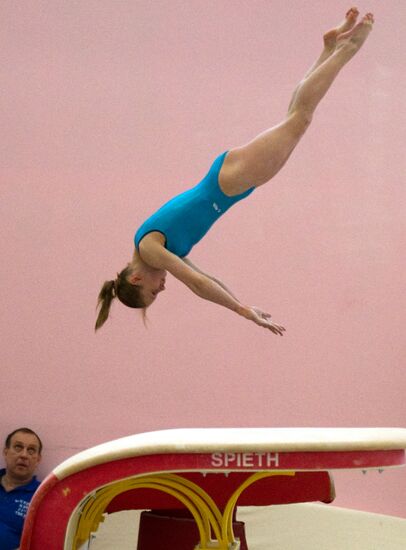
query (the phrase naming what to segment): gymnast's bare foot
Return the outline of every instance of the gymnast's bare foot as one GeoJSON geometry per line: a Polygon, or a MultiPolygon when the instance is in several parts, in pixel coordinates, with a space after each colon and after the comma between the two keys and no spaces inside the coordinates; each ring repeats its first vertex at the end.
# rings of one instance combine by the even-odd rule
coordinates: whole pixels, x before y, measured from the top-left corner
{"type": "Polygon", "coordinates": [[[367,38],[373,26],[374,18],[372,13],[367,13],[362,19],[355,27],[348,31],[338,35],[337,40],[337,49],[342,48],[347,48],[352,49],[354,53],[359,50],[367,38]]]}
{"type": "Polygon", "coordinates": [[[358,9],[355,7],[351,7],[347,12],[344,20],[341,24],[325,33],[323,37],[325,49],[332,53],[335,49],[338,36],[351,30],[354,26],[358,17],[359,13],[358,9]]]}

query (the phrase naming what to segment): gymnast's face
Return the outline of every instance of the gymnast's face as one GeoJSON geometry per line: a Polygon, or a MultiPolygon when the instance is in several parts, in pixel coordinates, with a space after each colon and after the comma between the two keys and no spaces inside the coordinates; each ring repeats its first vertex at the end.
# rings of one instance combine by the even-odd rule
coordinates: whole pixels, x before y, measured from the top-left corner
{"type": "Polygon", "coordinates": [[[139,283],[143,290],[141,291],[144,302],[147,307],[153,303],[159,293],[165,290],[166,271],[162,270],[152,270],[154,271],[149,271],[140,275],[139,283]]]}

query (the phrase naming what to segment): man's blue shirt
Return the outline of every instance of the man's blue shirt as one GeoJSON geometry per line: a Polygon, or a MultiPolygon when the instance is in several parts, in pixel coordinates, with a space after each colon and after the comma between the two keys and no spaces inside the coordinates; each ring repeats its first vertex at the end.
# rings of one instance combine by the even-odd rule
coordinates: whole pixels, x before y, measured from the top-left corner
{"type": "MultiPolygon", "coordinates": [[[[28,506],[34,494],[40,483],[34,475],[31,481],[27,484],[7,492],[0,483],[0,550],[14,550],[19,547],[25,517],[27,513],[28,506]]],[[[6,469],[0,469],[0,480],[6,472],[6,469]]]]}

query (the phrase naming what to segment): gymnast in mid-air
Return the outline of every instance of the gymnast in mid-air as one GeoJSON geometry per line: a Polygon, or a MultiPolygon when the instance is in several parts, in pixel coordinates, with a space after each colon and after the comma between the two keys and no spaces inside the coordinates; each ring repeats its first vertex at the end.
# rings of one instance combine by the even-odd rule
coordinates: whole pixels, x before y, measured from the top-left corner
{"type": "Polygon", "coordinates": [[[182,282],[199,297],[227,308],[277,335],[283,335],[284,327],[274,322],[269,314],[255,307],[245,305],[219,280],[205,273],[191,262],[188,255],[193,246],[202,239],[214,222],[235,203],[251,194],[255,189],[272,179],[284,165],[311,122],[313,113],[340,71],[362,46],[373,27],[374,19],[372,14],[368,13],[356,24],[359,13],[357,8],[351,8],[347,13],[343,22],[324,35],[324,49],[318,59],[295,89],[285,118],[281,123],[263,132],[245,145],[231,149],[216,158],[208,173],[199,184],[167,202],[137,229],[134,240],[135,246],[131,262],[113,280],[104,282],[98,298],[99,311],[95,328],[99,329],[107,321],[112,301],[116,296],[124,305],[133,308],[142,308],[143,314],[165,288],[165,280],[168,272],[182,282]]]}

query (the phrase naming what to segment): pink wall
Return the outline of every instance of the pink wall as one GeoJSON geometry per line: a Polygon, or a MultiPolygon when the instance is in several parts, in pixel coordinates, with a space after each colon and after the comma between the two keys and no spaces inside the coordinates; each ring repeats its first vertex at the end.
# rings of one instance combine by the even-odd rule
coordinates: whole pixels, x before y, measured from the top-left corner
{"type": "MultiPolygon", "coordinates": [[[[201,179],[215,155],[254,136],[257,132],[280,121],[286,109],[292,89],[319,52],[322,32],[338,21],[349,6],[347,1],[226,0],[106,1],[5,1],[0,5],[2,94],[1,171],[1,345],[2,392],[0,432],[4,434],[18,425],[28,424],[41,433],[47,446],[40,475],[82,448],[132,433],[170,427],[217,426],[406,426],[405,311],[405,114],[406,65],[403,46],[406,12],[403,0],[361,2],[360,11],[375,11],[377,25],[367,45],[343,72],[323,103],[302,144],[278,178],[226,215],[191,254],[196,263],[226,281],[243,301],[266,307],[289,330],[282,340],[224,310],[199,300],[174,280],[150,311],[149,330],[145,330],[137,313],[115,304],[111,321],[96,337],[93,332],[98,288],[131,258],[133,234],[138,224],[167,198],[201,179]]],[[[406,473],[406,469],[366,476],[346,473],[337,475],[338,504],[406,517],[406,473]]]]}

